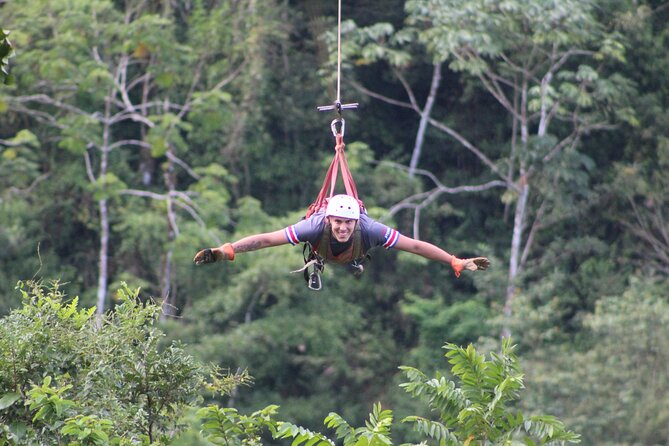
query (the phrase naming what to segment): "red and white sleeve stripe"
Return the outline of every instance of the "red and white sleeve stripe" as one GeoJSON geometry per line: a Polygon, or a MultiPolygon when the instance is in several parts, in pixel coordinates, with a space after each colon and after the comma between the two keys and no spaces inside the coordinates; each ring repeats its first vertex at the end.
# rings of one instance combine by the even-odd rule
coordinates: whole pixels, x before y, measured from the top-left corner
{"type": "Polygon", "coordinates": [[[394,247],[398,240],[400,235],[398,231],[394,229],[390,228],[388,228],[385,234],[385,242],[382,246],[387,249],[394,247]]]}
{"type": "Polygon", "coordinates": [[[295,225],[291,225],[284,230],[285,235],[288,242],[293,245],[296,245],[300,243],[296,230],[295,225]]]}

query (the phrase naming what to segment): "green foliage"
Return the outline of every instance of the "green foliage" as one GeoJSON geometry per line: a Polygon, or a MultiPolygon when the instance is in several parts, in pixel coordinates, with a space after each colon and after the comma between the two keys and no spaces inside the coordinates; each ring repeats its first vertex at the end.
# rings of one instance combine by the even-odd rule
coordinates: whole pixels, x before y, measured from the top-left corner
{"type": "Polygon", "coordinates": [[[105,445],[110,444],[110,439],[108,433],[112,429],[113,425],[112,421],[104,419],[100,419],[95,415],[78,415],[74,417],[67,419],[64,426],[62,427],[61,432],[66,438],[70,438],[68,443],[74,446],[97,445],[105,445]]]}
{"type": "Polygon", "coordinates": [[[189,147],[184,138],[192,129],[192,125],[181,120],[177,115],[166,113],[161,115],[149,117],[156,125],[149,130],[147,137],[147,141],[151,146],[151,155],[156,158],[164,156],[168,149],[168,146],[173,148],[177,153],[187,151],[189,147]]]}
{"type": "Polygon", "coordinates": [[[72,116],[67,116],[61,117],[60,123],[63,127],[62,136],[57,147],[64,149],[77,155],[83,155],[92,143],[99,147],[101,143],[100,131],[102,127],[98,121],[89,116],[76,115],[72,116]]]}
{"type": "Polygon", "coordinates": [[[216,406],[209,406],[201,409],[196,413],[202,424],[202,432],[205,438],[213,444],[220,445],[263,445],[261,434],[267,429],[273,432],[278,424],[273,418],[279,407],[272,405],[248,415],[242,415],[234,408],[220,408],[216,406]]]}
{"type": "Polygon", "coordinates": [[[451,366],[451,372],[457,381],[449,380],[439,373],[431,380],[419,370],[406,366],[401,368],[409,380],[401,386],[414,397],[418,397],[439,414],[439,421],[433,422],[417,416],[408,417],[403,421],[413,423],[418,432],[440,440],[444,444],[507,444],[512,441],[519,441],[523,444],[561,444],[565,442],[578,442],[579,436],[565,429],[563,423],[551,416],[526,416],[512,408],[514,402],[518,401],[524,383],[518,360],[513,352],[514,347],[509,339],[504,339],[501,354],[491,353],[489,360],[475,350],[471,344],[465,348],[450,344],[446,345],[446,356],[451,366]]]}
{"type": "Polygon", "coordinates": [[[28,188],[39,176],[39,158],[40,142],[36,135],[29,130],[19,130],[13,137],[4,141],[0,148],[0,187],[5,190],[13,188],[13,190],[28,188]]]}
{"type": "MultiPolygon", "coordinates": [[[[460,0],[414,0],[406,2],[406,8],[410,15],[410,23],[420,25],[428,24],[429,28],[422,33],[421,38],[437,53],[446,58],[465,47],[475,48],[482,56],[494,56],[519,43],[514,41],[514,37],[520,37],[539,45],[550,44],[566,45],[571,42],[583,41],[592,38],[593,29],[596,25],[591,16],[592,2],[567,1],[558,3],[523,0],[492,3],[483,1],[467,2],[460,0]],[[434,18],[431,23],[426,19],[430,13],[434,18]],[[460,23],[459,29],[453,26],[460,23]]],[[[468,69],[472,69],[477,65],[473,64],[468,69]]]]}
{"type": "Polygon", "coordinates": [[[179,428],[176,422],[185,406],[199,401],[199,391],[204,379],[204,368],[174,343],[160,349],[161,333],[154,325],[161,310],[157,305],[140,302],[138,291],[125,287],[118,291],[119,303],[113,312],[94,318],[94,308],[79,308],[76,297],[68,303],[57,282],[47,289],[38,283],[22,282],[17,286],[23,298],[23,306],[2,319],[0,327],[0,376],[2,403],[0,422],[10,438],[14,438],[18,444],[54,444],[60,436],[71,437],[76,444],[106,444],[107,436],[121,442],[134,437],[146,438],[146,444],[174,434],[179,428]]]}
{"type": "MultiPolygon", "coordinates": [[[[400,385],[415,398],[421,399],[430,410],[438,413],[439,419],[435,420],[413,415],[403,418],[400,422],[411,424],[425,445],[429,439],[436,441],[441,445],[507,445],[514,444],[532,446],[537,444],[554,445],[579,442],[579,435],[567,430],[562,422],[553,416],[541,415],[525,416],[522,412],[513,409],[513,403],[517,402],[523,385],[523,379],[509,339],[504,339],[500,355],[492,353],[490,361],[477,352],[471,344],[465,348],[450,344],[446,345],[451,371],[458,381],[448,381],[439,373],[435,379],[429,379],[420,370],[410,367],[401,367],[409,381],[400,385]]],[[[392,446],[393,410],[383,410],[380,403],[375,405],[363,427],[355,428],[337,413],[329,413],[323,424],[335,431],[335,436],[342,441],[344,446],[392,446]]],[[[293,437],[295,446],[304,443],[308,445],[333,443],[320,435],[294,426],[283,424],[275,436],[279,438],[293,437]]]]}
{"type": "Polygon", "coordinates": [[[409,293],[401,305],[402,312],[414,320],[421,335],[417,346],[412,353],[412,357],[422,368],[427,369],[436,367],[437,363],[433,361],[429,364],[421,361],[431,360],[438,360],[432,353],[443,344],[443,337],[447,335],[449,339],[453,339],[454,343],[465,344],[476,340],[491,333],[490,327],[485,323],[480,322],[489,320],[489,311],[484,304],[474,299],[446,304],[444,298],[434,297],[430,299],[420,297],[409,293]]]}
{"type": "Polygon", "coordinates": [[[532,381],[536,383],[527,405],[535,407],[543,406],[555,413],[560,413],[565,421],[579,429],[583,436],[583,443],[608,445],[619,444],[661,444],[667,433],[669,414],[665,402],[667,398],[667,375],[663,372],[669,357],[668,305],[665,298],[669,285],[666,280],[657,281],[634,278],[626,292],[601,299],[592,312],[583,316],[585,330],[581,343],[565,346],[544,346],[533,351],[527,359],[527,366],[532,381]]]}
{"type": "Polygon", "coordinates": [[[35,413],[32,419],[32,423],[38,421],[45,424],[52,424],[62,418],[62,417],[70,407],[74,405],[74,401],[63,399],[62,396],[65,392],[71,389],[72,385],[64,385],[54,389],[50,386],[52,380],[50,376],[46,376],[42,385],[34,385],[32,389],[27,392],[27,401],[29,404],[29,409],[35,413]]]}
{"type": "Polygon", "coordinates": [[[643,139],[633,151],[642,150],[649,153],[646,158],[629,163],[618,163],[614,165],[612,173],[615,179],[605,188],[613,197],[611,201],[612,217],[627,230],[630,235],[644,247],[639,253],[631,252],[635,265],[647,271],[653,270],[666,275],[669,271],[669,241],[666,236],[669,221],[666,216],[666,210],[669,205],[665,192],[669,186],[669,181],[663,173],[669,166],[669,138],[664,136],[669,128],[669,123],[664,118],[656,116],[656,112],[662,114],[662,107],[652,101],[643,105],[652,107],[643,117],[648,137],[643,139]]]}
{"type": "MultiPolygon", "coordinates": [[[[141,445],[167,441],[179,430],[178,417],[187,405],[200,401],[198,394],[204,383],[204,369],[173,343],[159,350],[160,333],[154,326],[160,311],[158,306],[140,301],[138,291],[126,287],[118,291],[119,303],[112,313],[95,318],[93,308],[79,310],[77,298],[67,302],[57,283],[46,289],[38,283],[19,283],[18,288],[24,300],[24,306],[2,319],[0,349],[4,359],[0,364],[1,389],[0,422],[10,444],[56,443],[64,439],[73,445],[124,444],[131,438],[141,438],[141,445]]],[[[517,399],[524,382],[508,340],[489,362],[470,345],[465,349],[448,343],[447,351],[452,374],[459,379],[460,387],[440,375],[431,381],[418,369],[403,367],[409,382],[402,385],[412,396],[421,398],[441,415],[439,422],[414,415],[404,419],[421,434],[447,444],[454,437],[473,444],[476,439],[507,440],[523,432],[545,443],[576,440],[556,418],[542,416],[527,417],[509,412],[508,405],[517,399]]],[[[247,415],[240,414],[237,409],[211,405],[197,411],[204,438],[214,444],[263,444],[262,436],[269,432],[275,439],[292,438],[295,445],[333,445],[328,438],[303,427],[274,420],[278,407],[273,405],[247,415]]],[[[393,412],[376,404],[364,426],[355,429],[336,412],[327,416],[325,422],[347,446],[392,446],[393,412]]],[[[214,370],[206,387],[210,390],[224,395],[249,380],[246,372],[232,377],[214,370]]]]}
{"type": "Polygon", "coordinates": [[[391,428],[393,421],[393,414],[391,410],[383,410],[380,403],[374,405],[368,421],[366,421],[364,427],[357,428],[353,428],[343,419],[339,415],[332,413],[326,418],[324,422],[326,426],[335,429],[337,437],[343,439],[344,446],[351,446],[355,445],[364,446],[387,446],[392,444],[391,435],[391,428]]]}
{"type": "MultiPolygon", "coordinates": [[[[354,57],[357,65],[367,65],[382,60],[387,60],[391,65],[399,67],[408,65],[411,59],[411,53],[401,47],[411,40],[411,36],[404,33],[395,33],[394,27],[388,23],[379,23],[363,28],[358,28],[353,21],[348,21],[342,24],[343,43],[342,52],[344,59],[349,60],[354,57]]],[[[336,60],[336,52],[331,54],[331,64],[336,60]]],[[[329,35],[329,41],[336,40],[336,36],[329,35]]],[[[332,48],[337,48],[333,43],[332,48]]]]}
{"type": "Polygon", "coordinates": [[[298,446],[304,444],[304,446],[334,446],[334,442],[333,442],[322,434],[313,432],[305,428],[286,422],[278,422],[276,431],[273,437],[278,439],[289,438],[295,438],[291,444],[291,445],[298,446]]]}
{"type": "MultiPolygon", "coordinates": [[[[427,442],[451,441],[452,432],[407,394],[392,392],[399,364],[413,364],[429,377],[440,365],[432,351],[446,339],[463,346],[504,326],[513,331],[528,365],[527,413],[546,407],[583,433],[585,443],[663,444],[667,437],[661,362],[667,358],[661,321],[650,323],[663,306],[614,304],[607,296],[629,297],[667,274],[666,216],[669,67],[669,10],[656,1],[378,0],[344,3],[342,99],[361,102],[360,110],[347,112],[347,155],[370,215],[381,217],[403,198],[429,190],[430,183],[397,170],[397,163],[408,162],[418,119],[413,109],[392,106],[354,89],[355,84],[406,102],[406,89],[392,76],[395,69],[413,89],[417,105],[424,104],[434,63],[445,61],[432,115],[480,148],[505,175],[520,165],[532,171],[525,235],[534,238],[518,280],[511,322],[503,314],[517,176],[509,175],[507,191],[443,196],[421,214],[420,237],[457,254],[487,255],[495,259],[489,272],[453,279],[449,268],[414,256],[377,252],[360,280],[335,267],[327,268],[323,293],[307,293],[301,278],[288,273],[301,265],[301,249],[288,247],[239,256],[234,263],[194,269],[191,261],[195,251],[259,231],[277,230],[300,219],[317,191],[332,153],[331,117],[313,110],[333,100],[336,46],[334,1],[119,2],[106,0],[18,0],[2,3],[3,25],[10,29],[14,58],[0,57],[5,77],[8,60],[17,85],[0,88],[0,314],[22,306],[13,286],[19,278],[59,277],[87,308],[97,296],[100,233],[97,199],[110,199],[110,290],[126,281],[157,297],[167,281],[179,316],[164,326],[170,339],[187,341],[195,354],[225,369],[254,371],[254,392],[243,386],[233,397],[240,414],[276,402],[292,421],[314,429],[331,409],[358,426],[373,401],[416,415],[393,431],[396,438],[409,425],[420,425],[427,442]],[[191,202],[176,209],[177,238],[168,237],[165,201],[116,194],[126,188],[167,195],[167,175],[191,202]],[[526,101],[516,114],[508,113],[480,80],[492,72],[496,93],[526,101]],[[513,127],[516,116],[528,117],[526,147],[513,127]],[[577,144],[551,156],[560,139],[574,135],[577,144]],[[620,324],[625,330],[591,326],[591,318],[620,324]],[[104,144],[111,146],[105,175],[99,169],[104,144]],[[545,134],[537,134],[543,109],[550,121],[545,134]],[[172,277],[164,277],[167,253],[173,254],[172,277]],[[527,90],[513,93],[527,73],[527,90]],[[549,77],[547,68],[570,55],[549,77]],[[121,84],[128,88],[128,97],[113,93],[121,84]],[[630,320],[617,318],[613,311],[625,311],[630,320]]],[[[115,388],[140,425],[150,418],[118,383],[140,378],[139,354],[119,339],[132,333],[118,333],[83,357],[76,354],[96,338],[87,312],[40,324],[5,320],[0,345],[12,345],[20,366],[12,375],[26,385],[0,392],[1,437],[23,445],[35,412],[26,407],[27,393],[50,377],[53,392],[82,380],[76,371],[107,367],[57,398],[87,404],[64,407],[59,428],[49,429],[63,443],[117,438],[123,423],[110,398],[78,397],[98,386],[115,388]],[[21,350],[5,333],[35,344],[35,351],[21,350]],[[119,354],[117,362],[99,359],[105,349],[119,354]],[[9,414],[23,425],[9,427],[9,414]]],[[[429,127],[422,164],[447,186],[491,180],[491,173],[449,136],[429,127]]],[[[385,220],[409,236],[413,222],[408,210],[385,220]]],[[[434,384],[458,402],[460,383],[443,376],[434,384]]],[[[217,402],[236,385],[223,374],[211,389],[217,402]]],[[[660,299],[668,293],[660,285],[651,291],[660,299]]],[[[452,403],[454,420],[465,407],[452,403]]],[[[144,389],[153,399],[165,389],[144,389]]],[[[476,410],[485,412],[494,395],[476,410]]]]}
{"type": "Polygon", "coordinates": [[[12,79],[9,73],[9,58],[14,57],[14,49],[12,44],[8,38],[10,31],[4,29],[0,29],[0,82],[8,84],[12,83],[12,79]]]}

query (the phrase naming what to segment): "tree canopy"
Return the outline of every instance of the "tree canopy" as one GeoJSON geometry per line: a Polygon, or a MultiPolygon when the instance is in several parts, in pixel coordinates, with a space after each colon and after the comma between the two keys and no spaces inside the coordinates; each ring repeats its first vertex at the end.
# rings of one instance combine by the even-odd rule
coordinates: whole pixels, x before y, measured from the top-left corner
{"type": "MultiPolygon", "coordinates": [[[[315,110],[336,98],[337,1],[196,0],[191,2],[100,0],[17,0],[1,3],[4,30],[0,38],[1,79],[14,78],[0,89],[0,313],[14,319],[23,306],[27,281],[58,279],[85,310],[70,317],[103,321],[127,304],[114,292],[142,288],[141,301],[158,303],[155,325],[164,334],[155,350],[187,347],[193,361],[227,370],[249,370],[255,385],[208,397],[217,409],[201,413],[218,423],[228,419],[247,427],[235,435],[253,435],[266,428],[277,404],[287,424],[281,435],[317,442],[327,414],[337,412],[354,434],[341,441],[369,434],[353,427],[373,423],[382,443],[389,413],[427,417],[429,409],[394,388],[405,378],[398,367],[405,364],[431,377],[443,365],[435,352],[446,343],[499,353],[498,338],[512,336],[524,371],[524,413],[551,413],[580,435],[584,444],[660,444],[666,436],[667,384],[658,371],[667,355],[665,315],[669,266],[669,234],[666,168],[669,161],[668,3],[664,1],[427,0],[342,2],[342,101],[360,103],[358,110],[345,110],[347,159],[369,214],[405,234],[431,242],[460,257],[486,255],[493,263],[488,272],[455,278],[449,267],[404,253],[376,251],[359,279],[336,265],[325,269],[323,291],[313,294],[292,271],[302,266],[302,248],[286,246],[237,256],[234,262],[195,268],[191,261],[197,250],[256,233],[279,230],[300,220],[315,197],[333,153],[332,115],[315,110]]],[[[82,389],[47,369],[39,375],[21,375],[23,402],[34,384],[32,419],[49,398],[74,401],[72,392],[91,392],[103,379],[95,374],[82,389]]],[[[83,338],[63,340],[62,364],[82,360],[73,353],[83,338]]],[[[101,355],[114,347],[99,345],[99,365],[121,373],[101,355]]],[[[72,435],[94,419],[72,418],[72,435]]],[[[149,411],[132,422],[160,423],[149,411]]],[[[45,408],[39,416],[53,425],[55,412],[45,408]]],[[[127,363],[136,366],[135,350],[127,345],[127,363]]],[[[14,395],[0,404],[15,410],[14,395]]],[[[20,323],[2,329],[21,334],[20,323]]],[[[122,397],[124,410],[138,401],[122,397]]]]}

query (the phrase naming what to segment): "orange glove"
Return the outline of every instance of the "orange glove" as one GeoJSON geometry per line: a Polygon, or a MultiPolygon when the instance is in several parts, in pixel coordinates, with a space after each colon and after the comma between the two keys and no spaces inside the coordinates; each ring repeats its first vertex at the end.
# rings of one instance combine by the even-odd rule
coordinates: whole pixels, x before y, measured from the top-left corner
{"type": "Polygon", "coordinates": [[[451,265],[454,271],[456,277],[459,278],[462,270],[463,270],[464,266],[464,261],[454,256],[452,256],[451,263],[451,265]]]}
{"type": "Polygon", "coordinates": [[[222,261],[226,260],[233,261],[235,256],[235,252],[233,247],[231,243],[227,243],[218,248],[210,248],[204,249],[198,252],[195,256],[193,260],[196,265],[211,263],[222,261]]]}
{"type": "Polygon", "coordinates": [[[472,271],[481,270],[486,270],[490,266],[490,262],[487,258],[483,257],[472,258],[466,259],[460,259],[452,255],[451,264],[455,274],[459,279],[461,271],[464,269],[472,271]]]}

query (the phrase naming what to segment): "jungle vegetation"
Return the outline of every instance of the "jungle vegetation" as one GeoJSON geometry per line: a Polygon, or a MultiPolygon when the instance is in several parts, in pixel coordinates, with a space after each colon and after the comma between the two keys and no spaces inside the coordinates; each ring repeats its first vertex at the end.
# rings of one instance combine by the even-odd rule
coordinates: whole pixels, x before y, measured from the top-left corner
{"type": "Polygon", "coordinates": [[[302,266],[302,248],[286,246],[238,256],[234,262],[194,267],[192,257],[200,249],[260,232],[280,229],[299,220],[317,194],[335,145],[329,125],[335,114],[315,111],[336,99],[337,2],[329,0],[17,0],[1,3],[3,39],[11,29],[12,58],[2,54],[2,69],[13,81],[0,87],[0,332],[1,359],[0,444],[31,436],[31,441],[123,444],[299,441],[311,446],[323,442],[508,444],[510,431],[521,444],[537,444],[557,432],[553,442],[579,440],[586,445],[664,445],[669,437],[669,385],[665,367],[669,359],[669,77],[669,2],[649,0],[371,0],[342,2],[342,101],[361,103],[357,110],[346,110],[346,156],[369,214],[407,235],[429,241],[460,257],[487,256],[492,268],[455,279],[451,268],[400,252],[376,250],[360,279],[333,265],[326,268],[323,291],[312,293],[292,271],[302,266]],[[472,398],[472,383],[458,374],[463,363],[503,369],[502,382],[480,377],[481,399],[472,398]],[[459,390],[473,406],[449,406],[438,398],[422,400],[432,379],[459,390]],[[157,375],[140,383],[138,367],[151,363],[157,375]]]}

